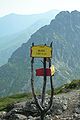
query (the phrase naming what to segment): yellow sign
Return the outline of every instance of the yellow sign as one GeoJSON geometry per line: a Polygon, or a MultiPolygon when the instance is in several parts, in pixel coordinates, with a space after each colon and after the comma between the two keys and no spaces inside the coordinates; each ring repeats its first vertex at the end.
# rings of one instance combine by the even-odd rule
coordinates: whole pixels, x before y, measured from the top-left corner
{"type": "Polygon", "coordinates": [[[31,49],[31,57],[42,58],[47,57],[51,58],[52,56],[52,48],[48,46],[44,45],[46,46],[32,46],[31,49]]]}
{"type": "Polygon", "coordinates": [[[52,77],[55,73],[55,68],[53,64],[50,68],[51,70],[51,75],[52,77]]]}

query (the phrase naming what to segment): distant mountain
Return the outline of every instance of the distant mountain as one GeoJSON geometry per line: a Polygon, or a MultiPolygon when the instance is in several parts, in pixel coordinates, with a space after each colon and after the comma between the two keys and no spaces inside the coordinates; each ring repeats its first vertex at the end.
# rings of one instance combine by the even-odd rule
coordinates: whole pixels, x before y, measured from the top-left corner
{"type": "MultiPolygon", "coordinates": [[[[24,91],[28,92],[31,90],[30,87],[30,76],[31,78],[30,71],[30,48],[32,43],[34,42],[34,44],[45,44],[45,42],[48,46],[53,40],[53,54],[52,63],[55,65],[56,71],[54,78],[54,87],[60,86],[61,85],[65,83],[69,83],[71,80],[80,78],[80,42],[80,12],[76,11],[72,11],[71,13],[67,11],[63,11],[56,15],[55,19],[52,20],[49,25],[46,25],[35,32],[28,41],[27,43],[22,44],[22,46],[17,49],[11,56],[11,58],[7,61],[9,62],[1,67],[0,68],[0,96],[3,96],[13,94],[19,92],[24,92],[24,91]]],[[[43,80],[44,79],[40,77],[36,77],[35,80],[35,84],[37,89],[39,90],[41,87],[41,83],[43,80]]],[[[36,60],[35,64],[37,68],[43,64],[39,61],[41,60],[36,60]]],[[[49,83],[48,86],[49,88],[49,83]]],[[[35,71],[34,72],[35,74],[35,71]]]]}
{"type": "Polygon", "coordinates": [[[35,24],[35,22],[39,20],[46,19],[48,20],[46,24],[50,22],[50,20],[54,18],[55,16],[59,11],[57,10],[52,10],[54,11],[50,11],[45,13],[40,14],[26,15],[11,14],[10,14],[0,18],[0,29],[1,27],[0,32],[0,37],[7,35],[10,35],[21,31],[29,27],[33,24],[35,24]]]}
{"type": "Polygon", "coordinates": [[[0,29],[1,27],[0,32],[0,66],[6,63],[7,63],[8,59],[12,53],[13,52],[19,47],[22,45],[20,44],[27,42],[27,41],[30,37],[32,33],[33,34],[35,32],[41,27],[45,25],[50,23],[51,19],[53,19],[55,16],[59,11],[55,10],[51,11],[50,11],[46,13],[31,15],[20,15],[12,14],[5,16],[1,18],[0,19],[0,29]]]}

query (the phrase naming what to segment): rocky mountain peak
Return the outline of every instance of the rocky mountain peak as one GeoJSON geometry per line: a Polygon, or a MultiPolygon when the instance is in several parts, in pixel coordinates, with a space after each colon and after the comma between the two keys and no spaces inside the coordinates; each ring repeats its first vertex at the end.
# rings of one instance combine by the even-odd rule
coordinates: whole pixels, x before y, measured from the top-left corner
{"type": "MultiPolygon", "coordinates": [[[[50,45],[51,42],[53,42],[53,50],[52,65],[53,63],[56,69],[56,73],[54,77],[54,86],[57,87],[68,82],[70,82],[75,79],[79,79],[80,77],[80,12],[76,11],[71,12],[71,13],[67,11],[62,11],[53,19],[49,25],[46,25],[44,26],[34,33],[28,41],[28,42],[24,44],[13,53],[7,64],[1,67],[0,68],[0,96],[12,94],[18,92],[30,91],[30,52],[30,48],[33,42],[34,42],[35,45],[44,45],[46,42],[46,45],[50,45]],[[3,75],[4,72],[4,77],[3,75]],[[11,84],[8,84],[9,83],[11,84]]],[[[36,77],[36,89],[40,90],[41,86],[42,80],[43,79],[39,78],[39,82],[36,77]]],[[[40,66],[40,63],[36,62],[36,66],[40,66]]]]}

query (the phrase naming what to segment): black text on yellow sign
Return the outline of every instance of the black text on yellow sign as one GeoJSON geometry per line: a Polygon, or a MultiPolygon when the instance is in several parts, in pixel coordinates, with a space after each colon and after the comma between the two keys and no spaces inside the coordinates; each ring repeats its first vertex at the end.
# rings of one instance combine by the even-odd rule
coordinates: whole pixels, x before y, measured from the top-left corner
{"type": "Polygon", "coordinates": [[[48,58],[46,57],[51,58],[52,56],[52,48],[48,46],[44,45],[46,46],[32,46],[31,49],[31,57],[39,58],[43,58],[45,57],[48,58]]]}

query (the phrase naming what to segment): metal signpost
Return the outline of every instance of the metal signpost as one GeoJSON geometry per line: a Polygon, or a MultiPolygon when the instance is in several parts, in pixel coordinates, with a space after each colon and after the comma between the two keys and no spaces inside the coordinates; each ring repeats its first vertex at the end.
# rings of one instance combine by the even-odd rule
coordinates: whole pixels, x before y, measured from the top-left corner
{"type": "Polygon", "coordinates": [[[31,51],[30,55],[31,53],[31,84],[32,92],[36,105],[39,109],[41,114],[40,113],[41,119],[42,120],[44,120],[45,115],[48,110],[50,109],[52,104],[54,91],[52,79],[51,68],[50,70],[51,64],[52,50],[52,41],[50,45],[50,46],[43,45],[42,47],[42,45],[40,46],[41,45],[37,46],[33,44],[35,43],[32,43],[31,51]],[[36,75],[39,76],[43,76],[44,80],[43,78],[44,81],[43,82],[42,93],[41,97],[42,95],[41,102],[41,103],[39,102],[34,90],[34,74],[33,70],[34,72],[34,67],[33,62],[34,64],[34,58],[43,58],[43,68],[37,69],[36,71],[36,75]],[[51,77],[50,78],[51,93],[50,99],[49,103],[47,107],[44,106],[45,98],[45,92],[46,88],[47,76],[51,77]],[[49,67],[50,68],[46,68],[47,65],[45,64],[50,64],[48,65],[49,67]],[[48,63],[47,61],[48,59],[48,63]]]}

